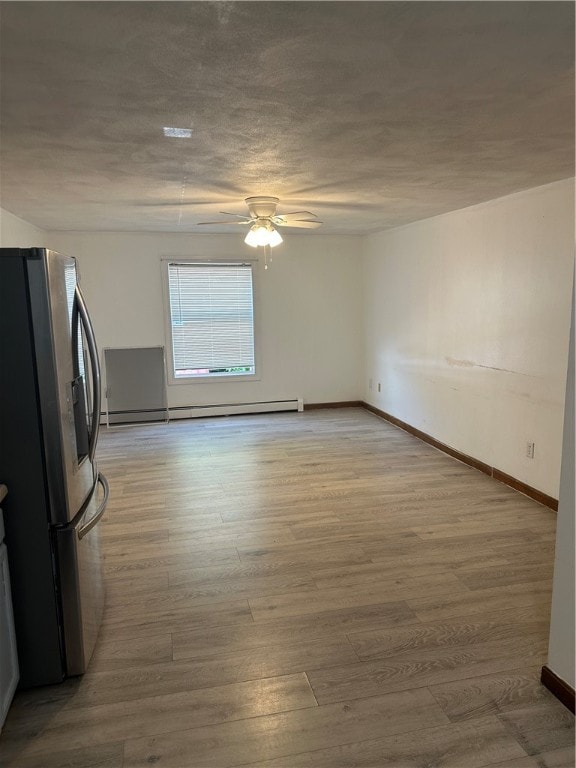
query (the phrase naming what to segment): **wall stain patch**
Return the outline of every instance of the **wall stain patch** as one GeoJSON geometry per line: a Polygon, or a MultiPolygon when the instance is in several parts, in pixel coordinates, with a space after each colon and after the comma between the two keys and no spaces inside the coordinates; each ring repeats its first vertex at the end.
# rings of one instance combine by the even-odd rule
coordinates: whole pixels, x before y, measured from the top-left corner
{"type": "Polygon", "coordinates": [[[444,357],[449,366],[460,367],[464,367],[469,368],[476,367],[491,370],[516,374],[524,376],[528,375],[520,372],[508,369],[476,363],[474,361],[458,359],[449,357],[444,357]]]}

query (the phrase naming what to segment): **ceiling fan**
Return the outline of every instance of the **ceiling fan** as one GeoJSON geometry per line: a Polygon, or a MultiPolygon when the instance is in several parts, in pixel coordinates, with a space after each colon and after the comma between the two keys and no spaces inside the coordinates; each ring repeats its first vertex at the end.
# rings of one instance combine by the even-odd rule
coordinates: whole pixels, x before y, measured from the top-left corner
{"type": "Polygon", "coordinates": [[[284,241],[275,227],[287,227],[315,229],[323,223],[317,220],[316,214],[306,211],[297,211],[284,214],[277,214],[276,210],[279,202],[279,198],[267,196],[246,197],[245,202],[249,210],[249,216],[244,216],[222,211],[222,215],[233,216],[234,220],[226,220],[207,222],[200,222],[199,225],[225,225],[229,224],[249,226],[249,230],[245,239],[245,243],[253,247],[264,246],[274,247],[284,241]]]}

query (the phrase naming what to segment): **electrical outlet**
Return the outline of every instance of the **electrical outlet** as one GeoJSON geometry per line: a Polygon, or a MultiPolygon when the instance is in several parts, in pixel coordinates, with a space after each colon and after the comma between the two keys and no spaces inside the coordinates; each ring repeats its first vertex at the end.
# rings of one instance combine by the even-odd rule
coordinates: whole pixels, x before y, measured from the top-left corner
{"type": "Polygon", "coordinates": [[[535,451],[535,443],[530,441],[526,443],[526,457],[532,459],[534,459],[535,451]]]}
{"type": "Polygon", "coordinates": [[[381,384],[379,381],[377,387],[378,392],[381,392],[381,384]]]}

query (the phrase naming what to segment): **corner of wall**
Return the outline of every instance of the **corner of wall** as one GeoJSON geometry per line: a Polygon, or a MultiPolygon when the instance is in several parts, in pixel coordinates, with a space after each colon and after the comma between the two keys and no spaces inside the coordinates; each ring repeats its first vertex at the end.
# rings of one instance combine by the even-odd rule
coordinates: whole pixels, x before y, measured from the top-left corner
{"type": "Polygon", "coordinates": [[[575,686],[575,516],[576,509],[575,478],[575,302],[573,288],[572,315],[565,406],[559,505],[557,523],[556,544],[548,664],[550,670],[574,690],[575,686]]]}
{"type": "Polygon", "coordinates": [[[0,247],[46,247],[47,243],[47,232],[26,221],[3,209],[0,209],[0,247]]]}

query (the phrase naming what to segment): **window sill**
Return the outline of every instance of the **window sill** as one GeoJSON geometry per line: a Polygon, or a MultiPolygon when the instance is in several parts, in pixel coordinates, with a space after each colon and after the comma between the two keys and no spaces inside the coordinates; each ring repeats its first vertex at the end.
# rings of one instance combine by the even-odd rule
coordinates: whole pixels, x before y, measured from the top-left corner
{"type": "Polygon", "coordinates": [[[257,382],[261,381],[261,377],[256,373],[251,375],[223,376],[216,376],[189,377],[175,378],[169,375],[168,386],[177,385],[197,385],[202,384],[207,385],[211,385],[223,383],[238,383],[257,382]]]}

